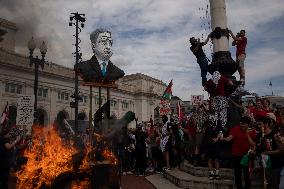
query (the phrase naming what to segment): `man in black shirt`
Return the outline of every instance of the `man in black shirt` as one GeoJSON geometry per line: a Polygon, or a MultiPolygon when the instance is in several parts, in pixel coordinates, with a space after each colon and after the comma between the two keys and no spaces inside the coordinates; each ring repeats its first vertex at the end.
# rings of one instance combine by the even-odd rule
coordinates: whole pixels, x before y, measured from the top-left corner
{"type": "Polygon", "coordinates": [[[271,163],[271,168],[266,170],[266,178],[268,182],[268,188],[278,189],[279,188],[280,178],[280,173],[284,164],[283,159],[284,161],[284,158],[283,153],[281,153],[277,145],[275,132],[273,132],[273,127],[275,127],[276,118],[274,114],[272,113],[268,113],[266,117],[258,121],[258,123],[262,123],[262,127],[263,135],[261,138],[258,134],[256,141],[258,149],[257,151],[262,154],[269,155],[271,163]]]}
{"type": "Polygon", "coordinates": [[[206,76],[207,74],[208,60],[202,48],[202,46],[206,45],[211,35],[210,33],[207,38],[204,42],[200,42],[200,38],[196,39],[193,37],[190,38],[191,47],[190,48],[193,53],[196,57],[197,59],[197,63],[199,64],[201,71],[202,83],[203,87],[207,80],[206,76]]]}
{"type": "Polygon", "coordinates": [[[17,136],[15,140],[13,138],[11,134],[12,133],[7,133],[7,134],[0,136],[0,188],[3,189],[8,189],[8,178],[10,173],[11,161],[14,149],[16,144],[20,141],[22,137],[21,136],[17,136]]]}

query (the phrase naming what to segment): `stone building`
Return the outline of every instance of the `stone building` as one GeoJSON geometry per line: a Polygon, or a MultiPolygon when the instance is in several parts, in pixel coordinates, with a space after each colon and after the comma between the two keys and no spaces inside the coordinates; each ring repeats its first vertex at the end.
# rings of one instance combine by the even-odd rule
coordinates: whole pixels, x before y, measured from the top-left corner
{"type": "MultiPolygon", "coordinates": [[[[32,95],[34,83],[34,66],[30,67],[28,57],[15,52],[15,36],[18,29],[14,23],[0,18],[0,29],[8,32],[1,38],[4,38],[0,44],[0,111],[4,110],[7,101],[9,103],[10,119],[14,121],[16,114],[16,104],[18,95],[32,95]]],[[[149,121],[150,117],[154,116],[154,110],[158,105],[160,98],[166,87],[162,81],[140,73],[127,75],[117,82],[119,89],[111,89],[110,95],[111,103],[111,115],[115,114],[118,118],[124,115],[128,111],[134,111],[139,122],[144,121],[149,121]]],[[[40,115],[40,122],[46,125],[52,123],[56,118],[60,112],[65,114],[68,119],[74,119],[74,109],[70,108],[70,103],[73,99],[69,97],[74,93],[74,71],[72,69],[48,62],[45,65],[43,70],[39,69],[38,107],[38,111],[40,115]]],[[[88,119],[89,112],[89,87],[79,86],[79,89],[82,99],[79,103],[79,115],[88,119]]],[[[98,108],[99,104],[98,89],[93,89],[93,93],[92,97],[93,103],[93,114],[98,108]]],[[[106,90],[102,90],[102,105],[106,100],[106,90]]],[[[132,126],[136,125],[132,122],[132,126]]]]}

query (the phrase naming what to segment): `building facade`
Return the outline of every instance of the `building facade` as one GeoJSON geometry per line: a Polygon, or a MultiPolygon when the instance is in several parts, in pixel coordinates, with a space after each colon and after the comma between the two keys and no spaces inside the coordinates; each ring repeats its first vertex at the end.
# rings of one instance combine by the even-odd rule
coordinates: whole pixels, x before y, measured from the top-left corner
{"type": "MultiPolygon", "coordinates": [[[[15,119],[18,95],[33,95],[34,79],[34,66],[30,67],[28,57],[15,52],[15,37],[17,29],[16,24],[0,18],[0,29],[8,32],[1,38],[4,38],[0,44],[0,111],[2,111],[8,101],[10,112],[10,119],[15,119]]],[[[124,115],[127,111],[133,111],[138,119],[138,122],[145,121],[149,121],[152,115],[154,119],[154,109],[158,106],[160,98],[166,87],[162,81],[140,73],[128,75],[117,81],[118,89],[110,89],[111,109],[111,115],[114,114],[119,118],[124,115]]],[[[38,98],[38,111],[40,114],[41,123],[45,125],[52,123],[60,113],[64,112],[68,119],[74,119],[74,109],[70,108],[70,103],[74,100],[70,97],[74,92],[74,70],[69,68],[49,62],[45,64],[43,71],[39,67],[38,98]]],[[[90,103],[89,87],[79,85],[79,89],[82,99],[79,103],[79,114],[86,119],[88,119],[90,103]]],[[[99,102],[98,89],[94,88],[92,96],[93,106],[92,105],[93,115],[98,108],[99,102]]],[[[106,103],[107,94],[106,90],[102,89],[102,104],[106,103]]],[[[135,125],[133,122],[131,126],[135,125]]]]}

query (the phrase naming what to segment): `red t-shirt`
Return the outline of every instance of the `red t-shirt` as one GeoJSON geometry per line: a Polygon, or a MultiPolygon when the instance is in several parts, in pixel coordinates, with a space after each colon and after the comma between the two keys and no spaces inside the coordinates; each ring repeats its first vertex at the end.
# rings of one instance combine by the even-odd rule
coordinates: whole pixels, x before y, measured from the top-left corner
{"type": "MultiPolygon", "coordinates": [[[[249,141],[247,135],[247,131],[242,130],[240,127],[240,125],[237,126],[232,128],[229,134],[233,136],[233,140],[232,155],[235,156],[242,156],[246,154],[249,150],[250,148],[249,141]]],[[[255,133],[253,132],[249,132],[250,137],[253,139],[255,139],[255,133]]]]}
{"type": "Polygon", "coordinates": [[[260,119],[264,117],[266,117],[267,113],[266,111],[262,109],[260,110],[256,110],[255,108],[251,108],[250,110],[250,114],[254,114],[253,115],[256,120],[260,119]]]}
{"type": "Polygon", "coordinates": [[[191,121],[187,121],[185,129],[187,134],[191,136],[195,136],[196,134],[196,128],[195,124],[191,121]]]}
{"type": "Polygon", "coordinates": [[[245,50],[247,43],[247,38],[246,37],[242,37],[242,40],[241,41],[237,41],[236,46],[236,55],[237,57],[242,54],[246,54],[245,50]]]}
{"type": "Polygon", "coordinates": [[[206,84],[205,85],[206,91],[208,91],[210,95],[210,97],[221,96],[226,96],[225,91],[225,87],[229,81],[226,77],[222,76],[221,77],[218,82],[218,83],[217,87],[214,82],[213,83],[212,79],[208,80],[206,84]]]}

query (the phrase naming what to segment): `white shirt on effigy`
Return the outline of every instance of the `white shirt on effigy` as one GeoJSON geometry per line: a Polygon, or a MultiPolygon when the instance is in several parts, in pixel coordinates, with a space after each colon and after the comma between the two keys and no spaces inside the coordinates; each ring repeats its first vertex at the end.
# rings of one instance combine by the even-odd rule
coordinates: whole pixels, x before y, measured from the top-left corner
{"type": "Polygon", "coordinates": [[[108,61],[99,60],[98,58],[98,61],[100,66],[101,72],[103,68],[103,65],[101,64],[106,63],[106,69],[108,65],[108,61]]]}

